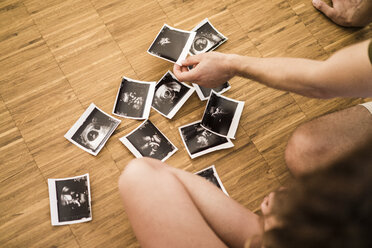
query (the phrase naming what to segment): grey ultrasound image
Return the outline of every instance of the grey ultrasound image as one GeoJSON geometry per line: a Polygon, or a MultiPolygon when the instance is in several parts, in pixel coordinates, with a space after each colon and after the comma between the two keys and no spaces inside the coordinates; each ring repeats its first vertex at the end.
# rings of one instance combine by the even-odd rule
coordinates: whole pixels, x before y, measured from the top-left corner
{"type": "Polygon", "coordinates": [[[136,149],[140,152],[143,157],[149,157],[161,160],[166,157],[172,152],[175,148],[159,130],[155,127],[151,121],[147,120],[143,125],[131,134],[126,137],[136,149]]]}
{"type": "Polygon", "coordinates": [[[218,93],[227,88],[231,86],[230,85],[228,82],[225,82],[225,83],[218,87],[212,89],[203,87],[199,85],[199,87],[201,91],[205,98],[209,97],[212,90],[213,90],[218,93]]]}
{"type": "Polygon", "coordinates": [[[129,81],[127,79],[123,78],[121,83],[117,101],[114,109],[114,113],[123,116],[137,118],[142,118],[144,111],[145,106],[148,92],[150,87],[148,84],[140,83],[129,81]]]}
{"type": "Polygon", "coordinates": [[[226,40],[226,38],[224,37],[215,30],[209,23],[210,22],[207,22],[199,28],[198,29],[190,50],[190,53],[194,55],[211,51],[213,50],[226,40]]]}
{"type": "Polygon", "coordinates": [[[100,111],[96,107],[89,115],[73,136],[70,138],[82,146],[94,152],[96,152],[100,147],[109,137],[112,130],[118,123],[117,121],[109,117],[100,111]]]}
{"type": "Polygon", "coordinates": [[[165,58],[171,61],[176,62],[181,54],[183,49],[186,44],[190,34],[175,30],[173,30],[166,26],[164,26],[160,33],[155,40],[149,50],[149,52],[161,57],[165,58]]]}
{"type": "Polygon", "coordinates": [[[229,141],[226,138],[219,136],[210,132],[201,126],[199,122],[194,124],[186,127],[181,128],[181,132],[188,149],[191,154],[195,154],[200,152],[217,146],[225,143],[229,141]]]}
{"type": "Polygon", "coordinates": [[[217,179],[214,174],[213,168],[209,168],[205,170],[198,173],[196,174],[206,179],[211,182],[215,185],[220,189],[222,190],[220,185],[217,179]]]}
{"type": "Polygon", "coordinates": [[[190,89],[182,84],[168,72],[162,79],[155,87],[155,92],[153,101],[152,106],[163,114],[168,115],[171,111],[189,90],[190,89]]]}
{"type": "Polygon", "coordinates": [[[62,222],[79,220],[90,217],[91,213],[89,201],[90,201],[89,197],[88,184],[87,177],[82,177],[80,178],[71,179],[60,181],[56,181],[56,191],[58,212],[58,216],[59,222],[62,222]]]}
{"type": "Polygon", "coordinates": [[[220,97],[216,94],[212,93],[207,106],[201,123],[205,127],[217,133],[222,135],[227,136],[237,107],[238,103],[220,97]]]}

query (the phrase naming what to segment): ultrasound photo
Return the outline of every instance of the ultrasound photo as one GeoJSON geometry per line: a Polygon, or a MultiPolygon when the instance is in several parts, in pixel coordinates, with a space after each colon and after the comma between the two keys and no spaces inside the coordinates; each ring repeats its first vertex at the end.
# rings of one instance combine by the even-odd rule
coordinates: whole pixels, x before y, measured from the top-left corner
{"type": "Polygon", "coordinates": [[[91,205],[90,189],[89,178],[89,173],[84,175],[70,178],[56,179],[48,179],[51,215],[52,225],[64,225],[85,222],[92,220],[91,205]]]}
{"type": "Polygon", "coordinates": [[[134,80],[129,78],[123,77],[122,81],[119,88],[113,110],[113,114],[123,117],[135,119],[147,119],[150,113],[152,100],[153,98],[155,86],[155,82],[147,82],[134,80]]]}
{"type": "Polygon", "coordinates": [[[215,28],[213,26],[209,21],[207,17],[192,30],[196,32],[196,35],[193,41],[192,45],[190,49],[190,54],[194,55],[211,51],[215,49],[226,41],[228,39],[215,28]]]}
{"type": "Polygon", "coordinates": [[[210,89],[211,88],[206,88],[197,84],[192,83],[194,84],[193,85],[199,98],[203,101],[209,99],[209,97],[211,93],[212,90],[220,94],[222,94],[231,88],[230,84],[227,82],[225,82],[225,83],[218,87],[210,89]]]}
{"type": "Polygon", "coordinates": [[[200,125],[200,121],[198,121],[193,123],[180,127],[179,128],[182,140],[187,150],[189,155],[192,159],[218,150],[230,148],[234,146],[230,139],[217,135],[207,130],[200,125]]]}
{"type": "Polygon", "coordinates": [[[121,121],[107,114],[101,110],[92,103],[75,124],[70,129],[65,135],[64,137],[77,146],[82,149],[93,155],[97,155],[121,121]]]}
{"type": "Polygon", "coordinates": [[[148,53],[152,55],[166,60],[181,65],[181,61],[185,59],[191,46],[194,39],[196,33],[182,30],[170,27],[165,23],[162,28],[148,50],[148,53]]]}
{"type": "Polygon", "coordinates": [[[202,120],[201,125],[205,128],[214,133],[221,136],[230,138],[234,138],[242,112],[244,106],[244,102],[234,100],[220,95],[216,92],[212,91],[211,95],[208,101],[202,120]]]}
{"type": "Polygon", "coordinates": [[[196,173],[195,174],[200,176],[212,183],[220,189],[228,196],[229,196],[220,179],[218,175],[214,165],[211,166],[206,168],[196,173]]]}
{"type": "Polygon", "coordinates": [[[168,71],[160,80],[155,87],[155,92],[153,100],[152,107],[156,110],[161,114],[170,119],[174,117],[174,116],[182,106],[192,94],[194,92],[194,88],[189,86],[185,83],[179,82],[172,72],[168,71]]]}
{"type": "Polygon", "coordinates": [[[129,134],[119,139],[137,158],[148,157],[154,158],[159,160],[164,161],[177,151],[177,148],[162,134],[160,130],[156,128],[150,120],[145,120],[139,127],[134,130],[129,134]]]}

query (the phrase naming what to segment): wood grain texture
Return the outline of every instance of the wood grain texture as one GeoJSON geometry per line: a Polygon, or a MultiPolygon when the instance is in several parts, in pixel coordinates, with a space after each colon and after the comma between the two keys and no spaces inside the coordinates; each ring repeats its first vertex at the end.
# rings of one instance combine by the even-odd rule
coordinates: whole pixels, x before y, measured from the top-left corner
{"type": "MultiPolygon", "coordinates": [[[[131,0],[44,0],[5,0],[0,3],[0,247],[139,247],[122,206],[117,187],[117,183],[120,173],[134,156],[118,139],[140,125],[141,121],[124,119],[100,153],[95,157],[79,149],[62,137],[89,105],[93,102],[104,111],[111,113],[122,76],[149,81],[158,81],[165,72],[172,69],[172,64],[149,55],[146,51],[164,23],[179,28],[189,30],[207,17],[219,31],[230,39],[217,50],[221,52],[261,57],[290,56],[323,60],[329,57],[331,53],[345,46],[370,37],[372,33],[371,25],[361,29],[343,28],[333,24],[315,9],[309,0],[267,0],[263,1],[245,0],[206,1],[156,0],[141,1],[131,0]],[[47,179],[75,176],[90,173],[93,218],[91,222],[67,226],[51,227],[50,218],[47,179]]],[[[168,120],[152,109],[150,119],[179,149],[166,163],[170,165],[193,173],[214,164],[230,196],[251,210],[257,211],[264,196],[281,186],[290,183],[291,176],[285,164],[283,153],[289,136],[298,125],[318,116],[366,101],[365,99],[341,99],[323,100],[311,99],[294,94],[271,89],[250,80],[236,77],[230,81],[232,88],[223,95],[246,102],[233,148],[212,153],[192,160],[188,155],[180,137],[178,127],[201,119],[206,105],[194,93],[172,120],[168,120]]]]}

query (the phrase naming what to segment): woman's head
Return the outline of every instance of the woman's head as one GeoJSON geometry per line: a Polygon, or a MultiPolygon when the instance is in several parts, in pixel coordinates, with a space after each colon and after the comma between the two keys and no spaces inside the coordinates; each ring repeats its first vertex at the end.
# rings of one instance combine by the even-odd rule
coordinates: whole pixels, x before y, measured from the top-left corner
{"type": "Polygon", "coordinates": [[[367,146],[340,160],[328,168],[301,177],[290,189],[276,193],[271,214],[278,223],[264,233],[264,244],[265,248],[317,247],[337,248],[348,247],[372,247],[372,141],[367,146]]]}

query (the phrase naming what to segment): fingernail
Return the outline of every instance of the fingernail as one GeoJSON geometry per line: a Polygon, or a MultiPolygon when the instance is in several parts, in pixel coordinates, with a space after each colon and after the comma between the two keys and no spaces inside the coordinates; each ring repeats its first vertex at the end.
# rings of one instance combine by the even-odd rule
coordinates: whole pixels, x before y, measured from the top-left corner
{"type": "Polygon", "coordinates": [[[313,5],[317,7],[320,5],[320,1],[318,0],[312,0],[313,5]]]}

